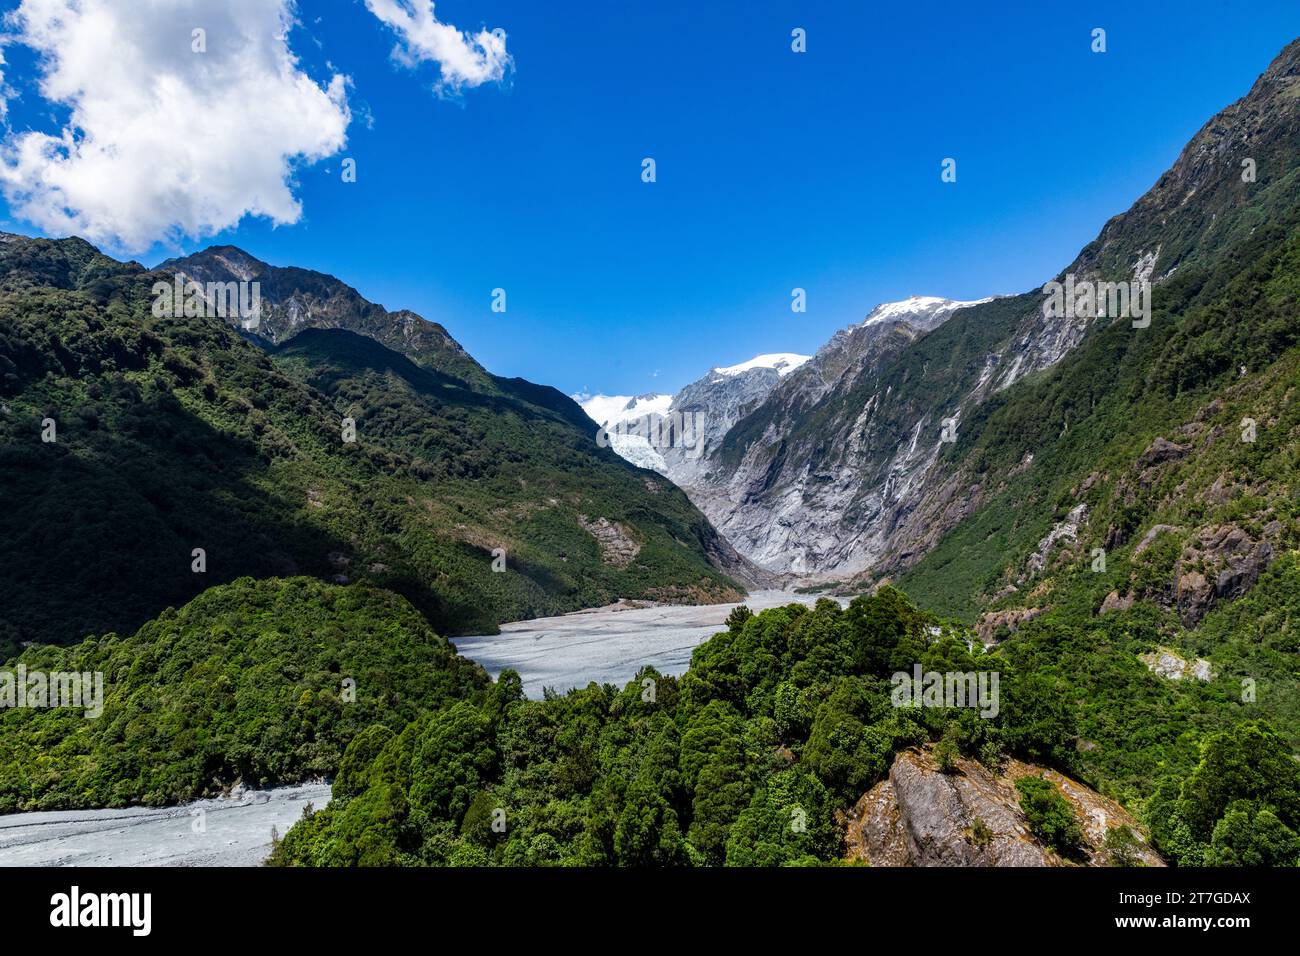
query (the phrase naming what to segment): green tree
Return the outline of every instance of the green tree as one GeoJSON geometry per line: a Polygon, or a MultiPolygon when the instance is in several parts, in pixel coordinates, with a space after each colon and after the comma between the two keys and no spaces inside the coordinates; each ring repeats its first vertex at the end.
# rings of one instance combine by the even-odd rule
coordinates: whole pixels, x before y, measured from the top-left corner
{"type": "Polygon", "coordinates": [[[1078,855],[1083,839],[1082,829],[1070,803],[1060,794],[1055,786],[1043,778],[1025,776],[1015,782],[1020,795],[1020,804],[1031,829],[1043,842],[1063,856],[1078,855]]]}
{"type": "Polygon", "coordinates": [[[422,824],[437,819],[445,819],[458,827],[474,796],[488,780],[496,761],[491,724],[487,717],[471,703],[460,702],[447,710],[427,718],[411,763],[410,799],[415,821],[422,824]]]}
{"type": "Polygon", "coordinates": [[[1300,838],[1294,830],[1282,822],[1272,810],[1254,805],[1248,801],[1238,801],[1231,805],[1215,826],[1205,861],[1208,866],[1259,867],[1300,866],[1300,838]]]}

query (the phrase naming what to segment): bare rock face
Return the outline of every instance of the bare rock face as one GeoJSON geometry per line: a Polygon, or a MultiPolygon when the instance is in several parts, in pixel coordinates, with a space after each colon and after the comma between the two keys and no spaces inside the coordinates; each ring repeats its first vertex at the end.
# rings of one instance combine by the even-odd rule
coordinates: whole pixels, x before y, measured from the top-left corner
{"type": "Polygon", "coordinates": [[[1133,605],[1136,598],[1132,595],[1121,596],[1117,591],[1111,590],[1103,601],[1098,611],[1098,615],[1103,615],[1107,613],[1117,611],[1121,612],[1129,610],[1133,605]]]}
{"type": "Polygon", "coordinates": [[[1180,445],[1169,441],[1162,437],[1158,437],[1152,443],[1141,455],[1138,461],[1139,468],[1145,468],[1182,458],[1189,452],[1190,446],[1180,445]]]}
{"type": "Polygon", "coordinates": [[[1262,539],[1256,540],[1244,530],[1234,525],[1215,525],[1203,528],[1181,554],[1175,574],[1174,591],[1175,602],[1183,625],[1190,627],[1198,623],[1215,603],[1240,596],[1253,585],[1274,558],[1275,550],[1271,540],[1282,528],[1275,521],[1268,526],[1262,539]]]}
{"type": "Polygon", "coordinates": [[[1042,776],[1053,784],[1074,809],[1084,834],[1086,864],[1100,866],[1113,864],[1103,844],[1110,828],[1128,827],[1139,840],[1136,856],[1144,865],[1164,866],[1160,856],[1146,846],[1136,820],[1117,803],[1056,772],[1012,760],[997,774],[975,761],[957,758],[955,773],[944,774],[928,750],[912,749],[897,755],[888,778],[875,786],[855,806],[847,817],[846,840],[850,858],[878,866],[1058,866],[1071,865],[1034,837],[1020,809],[1015,781],[1024,775],[1042,776]]]}
{"type": "Polygon", "coordinates": [[[581,526],[596,539],[603,561],[619,568],[626,568],[640,551],[640,544],[631,538],[628,528],[619,523],[602,517],[592,520],[581,514],[578,519],[581,526]]]}
{"type": "Polygon", "coordinates": [[[976,626],[977,635],[985,645],[997,642],[997,631],[1004,626],[1013,632],[1021,625],[1047,612],[1050,607],[1035,607],[1033,608],[1017,608],[988,612],[981,616],[976,626]]]}
{"type": "Polygon", "coordinates": [[[1210,662],[1201,658],[1189,661],[1170,648],[1160,646],[1154,651],[1139,655],[1139,659],[1154,673],[1171,680],[1179,681],[1189,677],[1202,681],[1210,681],[1214,676],[1210,662]]]}
{"type": "MultiPolygon", "coordinates": [[[[1047,568],[1053,549],[1062,542],[1073,542],[1077,540],[1079,528],[1087,518],[1088,508],[1084,502],[1071,509],[1066,518],[1056,524],[1047,536],[1041,539],[1034,553],[1028,557],[1028,575],[1040,573],[1047,568]]],[[[1027,575],[1021,578],[1022,583],[1027,575]]]]}

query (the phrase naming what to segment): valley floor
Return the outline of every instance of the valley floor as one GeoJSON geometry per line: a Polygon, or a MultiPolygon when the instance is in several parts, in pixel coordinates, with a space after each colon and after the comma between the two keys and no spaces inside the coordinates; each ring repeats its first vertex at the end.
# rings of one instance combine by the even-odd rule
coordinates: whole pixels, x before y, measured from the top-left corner
{"type": "MultiPolygon", "coordinates": [[[[663,674],[676,676],[686,672],[694,648],[722,629],[735,604],[633,608],[604,608],[501,625],[501,634],[452,638],[459,653],[483,665],[493,677],[509,667],[519,672],[527,698],[540,699],[546,686],[560,693],[592,682],[613,684],[621,688],[648,664],[663,674]]],[[[773,590],[752,592],[743,603],[755,612],[792,603],[815,604],[819,596],[773,590]]]]}
{"type": "Polygon", "coordinates": [[[318,783],[244,792],[235,796],[201,800],[185,805],[161,808],[134,807],[130,808],[25,813],[0,815],[0,866],[257,866],[270,854],[273,828],[282,837],[302,815],[303,808],[310,803],[319,809],[330,801],[330,785],[318,783]],[[203,832],[195,832],[195,823],[201,818],[203,832]]]}
{"type": "MultiPolygon", "coordinates": [[[[161,808],[140,807],[0,815],[0,866],[258,866],[270,852],[273,829],[282,836],[297,822],[308,802],[320,809],[331,800],[329,784],[302,784],[161,808]],[[199,810],[203,812],[205,832],[194,832],[199,810]]],[[[501,634],[454,638],[459,653],[482,664],[493,676],[510,667],[520,674],[527,697],[540,698],[546,686],[561,693],[592,681],[623,686],[646,664],[672,676],[685,673],[694,648],[722,629],[735,604],[694,606],[610,607],[502,625],[501,634]]],[[[776,590],[755,592],[743,602],[754,612],[791,603],[815,604],[818,596],[776,590]]]]}

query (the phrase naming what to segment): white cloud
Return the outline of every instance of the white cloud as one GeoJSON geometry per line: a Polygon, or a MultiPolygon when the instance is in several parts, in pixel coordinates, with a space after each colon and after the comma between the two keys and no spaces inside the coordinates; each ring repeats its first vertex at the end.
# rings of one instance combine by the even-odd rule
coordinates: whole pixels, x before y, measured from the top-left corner
{"type": "Polygon", "coordinates": [[[366,0],[366,6],[374,15],[397,33],[400,42],[394,51],[395,57],[405,65],[413,67],[422,62],[436,62],[441,70],[441,80],[438,88],[455,92],[466,86],[473,87],[502,79],[512,60],[506,50],[505,33],[482,29],[473,35],[436,20],[433,0],[366,0]]]}
{"type": "Polygon", "coordinates": [[[294,165],[327,158],[344,148],[350,115],[346,99],[347,77],[337,74],[320,86],[302,71],[286,40],[293,18],[293,0],[24,0],[9,18],[9,42],[25,44],[39,54],[41,96],[70,110],[66,126],[55,135],[37,131],[8,132],[3,142],[0,184],[12,214],[56,235],[76,234],[125,252],[143,251],[156,241],[208,235],[236,225],[245,215],[264,216],[281,225],[299,221],[302,207],[292,191],[294,165]],[[206,52],[192,52],[193,30],[206,32],[206,52]]]}

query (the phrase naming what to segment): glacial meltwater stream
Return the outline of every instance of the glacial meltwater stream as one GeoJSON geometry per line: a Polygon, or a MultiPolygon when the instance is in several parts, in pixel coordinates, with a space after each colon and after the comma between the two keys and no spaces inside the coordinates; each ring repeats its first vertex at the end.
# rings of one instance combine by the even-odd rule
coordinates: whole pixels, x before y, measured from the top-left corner
{"type": "MultiPolygon", "coordinates": [[[[175,807],[40,812],[0,815],[0,866],[257,866],[269,853],[273,831],[282,835],[299,819],[306,804],[322,807],[331,799],[328,784],[310,783],[264,791],[244,791],[231,797],[202,800],[175,807]]],[[[508,667],[520,673],[526,696],[539,699],[547,686],[561,692],[593,682],[623,685],[647,664],[666,675],[679,675],[687,669],[693,649],[721,629],[735,604],[595,610],[503,625],[500,634],[454,638],[459,653],[482,664],[494,677],[508,667]]],[[[752,593],[744,602],[754,611],[796,602],[812,605],[817,597],[774,590],[752,593]]]]}
{"type": "MultiPolygon", "coordinates": [[[[646,664],[666,675],[680,675],[688,668],[693,648],[724,628],[727,617],[737,604],[688,606],[661,606],[617,610],[605,608],[502,625],[498,635],[452,638],[460,654],[482,664],[494,677],[509,667],[519,672],[527,698],[538,699],[546,686],[560,693],[592,682],[613,684],[621,688],[646,664]]],[[[794,603],[814,604],[818,596],[779,591],[756,591],[743,602],[753,611],[794,603]]]]}

